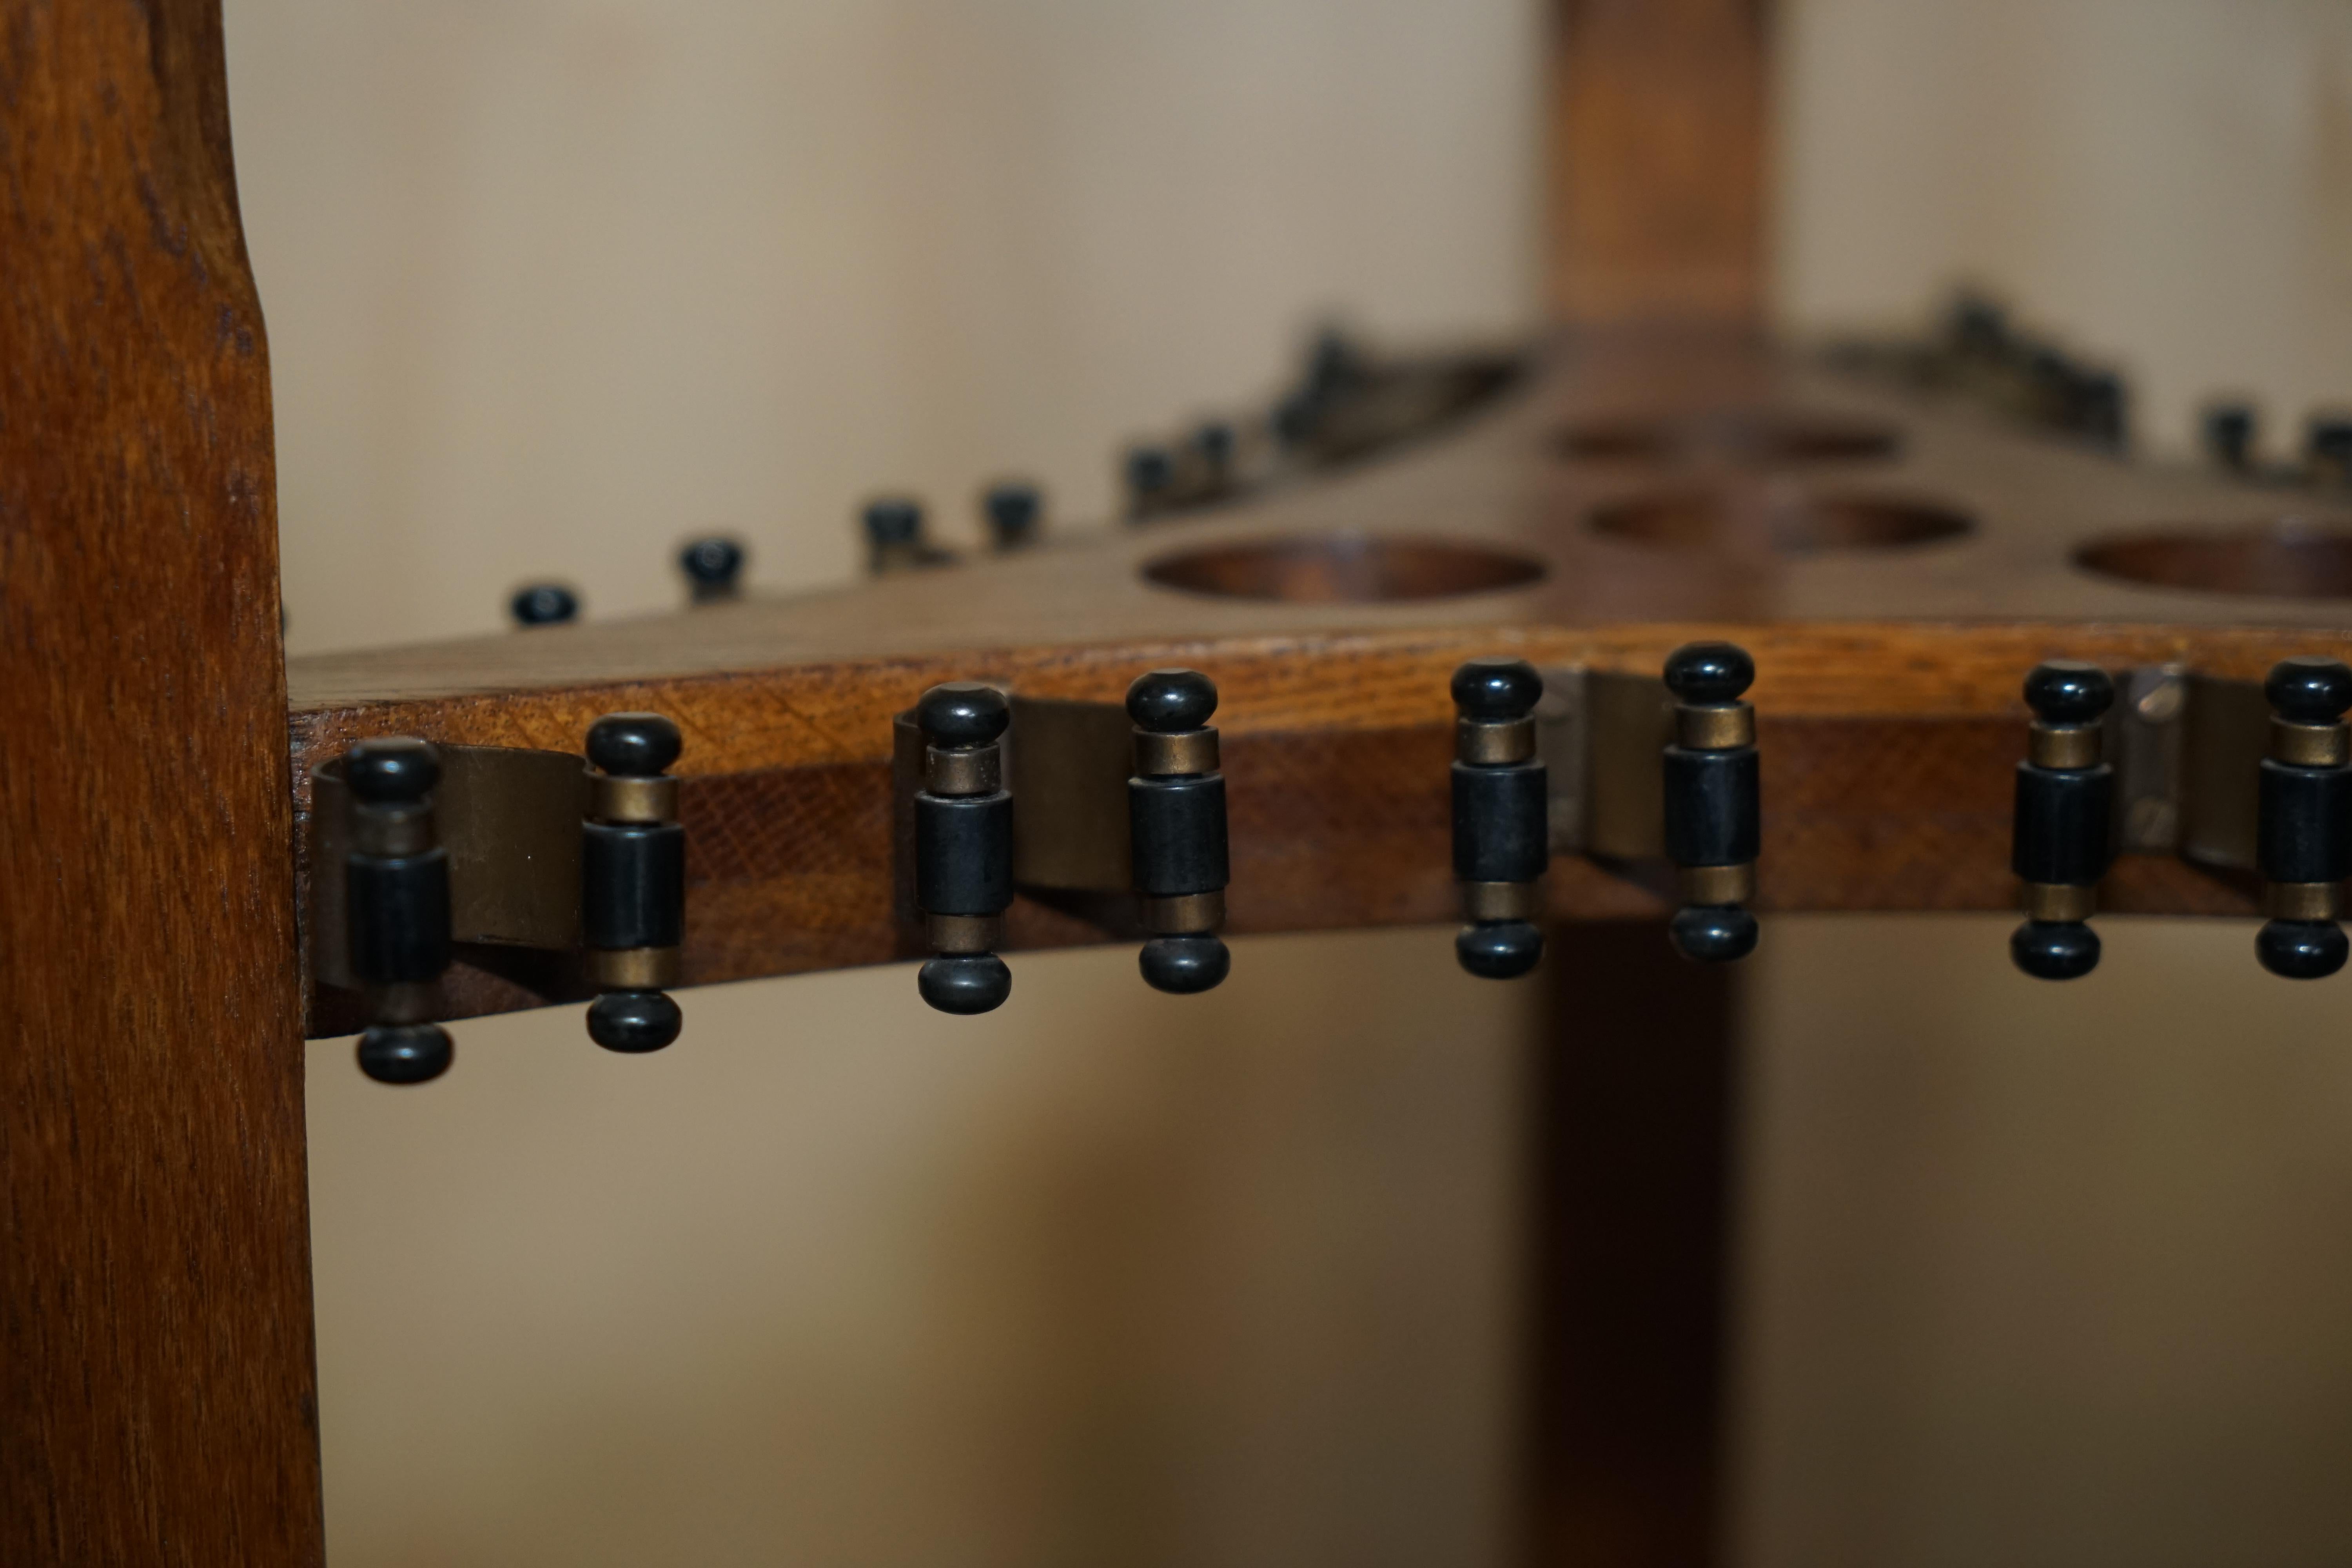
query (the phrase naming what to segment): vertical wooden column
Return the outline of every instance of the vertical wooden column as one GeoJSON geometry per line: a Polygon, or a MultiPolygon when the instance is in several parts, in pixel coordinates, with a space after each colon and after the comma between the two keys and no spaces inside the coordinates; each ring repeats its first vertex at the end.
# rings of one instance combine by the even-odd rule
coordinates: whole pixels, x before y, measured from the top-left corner
{"type": "Polygon", "coordinates": [[[262,323],[243,246],[232,174],[218,0],[0,0],[0,629],[7,657],[0,689],[0,1561],[11,1564],[299,1564],[321,1556],[286,711],[279,633],[270,400],[262,323]]]}
{"type": "Polygon", "coordinates": [[[1714,1561],[1719,1526],[1728,1272],[1736,966],[1692,964],[1673,952],[1663,923],[1561,926],[1550,933],[1553,1017],[1538,1058],[1529,1401],[1533,1562],[1546,1568],[1690,1568],[1714,1561]]]}
{"type": "Polygon", "coordinates": [[[1563,320],[1580,324],[1668,321],[1750,326],[1759,320],[1763,302],[1769,0],[1555,0],[1550,163],[1552,306],[1563,320]]]}

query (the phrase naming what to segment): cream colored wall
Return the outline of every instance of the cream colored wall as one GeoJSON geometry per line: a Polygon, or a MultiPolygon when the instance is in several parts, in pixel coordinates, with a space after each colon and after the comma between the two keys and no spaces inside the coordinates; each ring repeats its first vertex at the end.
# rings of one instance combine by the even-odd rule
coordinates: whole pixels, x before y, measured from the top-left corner
{"type": "Polygon", "coordinates": [[[1982,279],[2084,347],[2129,367],[2146,437],[2177,450],[2191,441],[2196,405],[2219,393],[2260,393],[2284,449],[2314,405],[2352,404],[2352,5],[2326,0],[1787,0],[1781,5],[1776,303],[1799,328],[1916,320],[1958,279],[1982,279]]]}
{"type": "Polygon", "coordinates": [[[1207,998],[1164,998],[1143,990],[1129,952],[1016,956],[1013,1001],[983,1020],[949,1020],[921,1005],[906,968],[690,992],[688,1037],[656,1058],[615,1058],[585,1040],[575,1010],[464,1025],[453,1071],[425,1092],[388,1092],[358,1078],[342,1041],[316,1047],[309,1102],[330,1556],[340,1564],[1068,1564],[1496,1563],[1511,1530],[1518,1040],[1528,993],[1463,977],[1443,931],[1239,942],[1232,979],[1207,998]]]}
{"type": "MultiPolygon", "coordinates": [[[[660,1058],[608,1058],[582,1035],[577,1009],[460,1026],[457,1068],[426,1091],[390,1093],[359,1079],[343,1041],[314,1047],[310,1101],[327,1510],[337,1563],[1469,1563],[1501,1561],[1509,1531],[1518,1052],[1532,994],[1464,980],[1443,931],[1238,944],[1234,980],[1199,1001],[1148,993],[1127,950],[1017,959],[1013,1003],[976,1023],[929,1014],[903,968],[689,993],[687,1038],[660,1058]]],[[[1182,5],[925,0],[226,0],[244,216],[272,334],[290,648],[301,651],[493,629],[518,579],[569,577],[597,616],[669,607],[677,538],[721,527],[751,542],[758,589],[849,576],[854,502],[884,486],[927,493],[960,542],[975,486],[1005,468],[1042,475],[1065,519],[1100,516],[1120,442],[1267,387],[1325,312],[1406,337],[1521,328],[1535,310],[1536,0],[1217,0],[1182,5]]]]}
{"type": "Polygon", "coordinates": [[[1005,469],[1042,476],[1066,516],[1102,515],[1120,442],[1267,388],[1326,311],[1394,335],[1507,330],[1527,323],[1535,301],[1536,0],[1235,0],[1108,5],[1033,0],[228,0],[232,80],[245,214],[270,324],[278,397],[284,564],[293,652],[496,629],[512,584],[550,575],[578,583],[593,615],[669,608],[678,596],[668,556],[682,535],[726,528],[751,542],[754,584],[779,589],[846,578],[856,567],[853,506],[878,488],[929,496],[950,539],[971,537],[973,490],[1005,469]]]}
{"type": "MultiPolygon", "coordinates": [[[[1779,921],[1754,974],[1743,1195],[1742,1405],[1730,1557],[1751,1568],[2064,1563],[2071,1568],[2336,1564],[2352,1540],[2352,975],[2294,985],[2256,969],[2248,923],[2103,921],[2107,956],[2093,977],[2061,987],[2021,979],[2005,963],[2006,920],[1779,921]]],[[[1776,299],[1797,329],[1919,321],[1955,279],[1977,278],[2085,347],[2121,357],[2143,402],[2142,433],[2177,450],[2200,399],[2221,390],[2255,393],[2289,441],[2310,405],[2352,404],[2352,8],[2336,0],[1784,0],[1776,299]]]]}

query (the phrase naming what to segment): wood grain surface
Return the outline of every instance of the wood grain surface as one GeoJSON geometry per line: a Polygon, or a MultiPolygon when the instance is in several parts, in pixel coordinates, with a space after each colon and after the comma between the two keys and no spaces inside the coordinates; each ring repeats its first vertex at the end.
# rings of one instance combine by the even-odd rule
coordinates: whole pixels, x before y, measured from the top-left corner
{"type": "Polygon", "coordinates": [[[1625,321],[1668,317],[1760,321],[1764,289],[1766,93],[1769,67],[1765,0],[1554,0],[1550,142],[1551,298],[1556,313],[1569,321],[1625,321]]]}
{"type": "Polygon", "coordinates": [[[301,1112],[303,1091],[267,359],[231,179],[219,14],[208,0],[9,0],[0,35],[0,576],[9,678],[0,684],[0,966],[9,995],[0,1067],[0,1561],[11,1564],[306,1564],[322,1556],[301,1112]]]}

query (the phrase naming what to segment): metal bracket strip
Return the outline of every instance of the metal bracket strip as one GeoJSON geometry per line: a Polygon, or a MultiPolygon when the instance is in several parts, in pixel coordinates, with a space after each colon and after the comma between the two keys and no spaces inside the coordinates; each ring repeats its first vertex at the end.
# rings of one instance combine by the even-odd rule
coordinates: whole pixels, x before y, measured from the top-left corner
{"type": "MultiPolygon", "coordinates": [[[[1024,696],[1011,693],[1012,720],[1006,739],[1007,775],[1014,801],[1016,882],[1024,887],[1081,892],[1126,893],[1130,888],[1127,784],[1131,769],[1131,725],[1121,704],[1024,696]]],[[[1549,766],[1550,840],[1554,851],[1639,860],[1663,854],[1662,751],[1672,733],[1672,703],[1662,679],[1570,668],[1545,670],[1546,696],[1536,711],[1538,752],[1549,766]]]]}
{"type": "MultiPolygon", "coordinates": [[[[2168,664],[2116,671],[2119,700],[2109,715],[2106,753],[2117,773],[2116,848],[2125,853],[2173,853],[2215,868],[2253,867],[2256,784],[2270,714],[2258,682],[2216,679],[2168,664]]],[[[584,760],[569,752],[442,744],[443,780],[435,798],[439,834],[449,854],[455,940],[562,951],[580,944],[580,824],[588,803],[584,760]]],[[[1006,763],[1015,815],[1015,881],[1029,888],[1123,895],[1130,888],[1126,780],[1131,770],[1129,721],[1121,704],[1013,695],[1006,763]]],[[[1643,861],[1663,854],[1662,752],[1672,737],[1672,698],[1654,676],[1553,667],[1536,714],[1538,752],[1548,765],[1552,852],[1643,861]]],[[[311,966],[321,984],[349,986],[344,878],[349,797],[337,762],[317,771],[307,844],[311,966]]],[[[920,736],[902,721],[897,783],[906,806],[919,781],[920,736]]]]}
{"type": "MultiPolygon", "coordinates": [[[[575,948],[581,941],[581,825],[588,805],[587,766],[582,755],[524,749],[436,744],[443,774],[433,801],[438,835],[449,857],[453,940],[553,950],[575,948]]],[[[339,759],[315,772],[307,848],[311,967],[318,981],[328,985],[352,986],[346,921],[345,870],[350,798],[339,759]]]]}

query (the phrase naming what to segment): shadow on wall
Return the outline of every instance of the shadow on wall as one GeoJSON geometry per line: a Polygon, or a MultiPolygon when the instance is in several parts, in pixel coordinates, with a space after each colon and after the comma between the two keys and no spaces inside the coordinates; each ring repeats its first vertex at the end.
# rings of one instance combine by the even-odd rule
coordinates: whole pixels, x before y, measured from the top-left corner
{"type": "Polygon", "coordinates": [[[2338,1563],[2352,1531],[2352,1037],[2344,1021],[2352,976],[2291,984],[2256,968],[2252,922],[2104,919],[2101,968],[2064,985],[2029,980],[2009,968],[2003,917],[1772,921],[1751,994],[1739,1360],[1745,1407],[1735,1561],[1751,1568],[2058,1562],[2095,1568],[2338,1563]]]}
{"type": "Polygon", "coordinates": [[[359,1079],[344,1041],[314,1046],[310,1100],[328,1514],[334,1559],[345,1567],[429,1562],[1023,1563],[1500,1563],[1509,1538],[1520,1047],[1538,990],[1469,980],[1440,930],[1236,942],[1233,979],[1205,997],[1164,998],[1141,986],[1131,949],[1015,956],[1016,993],[1000,1014],[952,1020],[921,1006],[909,966],[687,992],[688,1035],[658,1057],[614,1058],[585,1042],[575,1009],[467,1024],[451,1075],[420,1090],[388,1090],[359,1079]]]}

